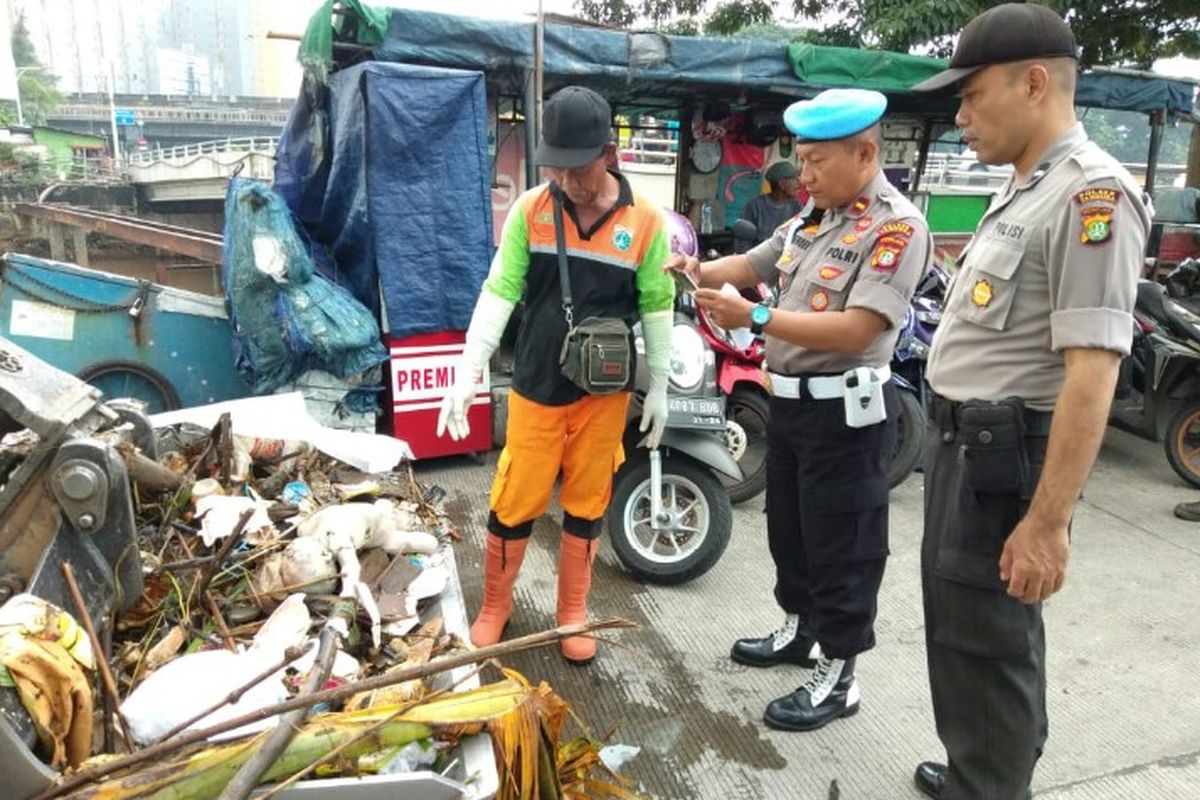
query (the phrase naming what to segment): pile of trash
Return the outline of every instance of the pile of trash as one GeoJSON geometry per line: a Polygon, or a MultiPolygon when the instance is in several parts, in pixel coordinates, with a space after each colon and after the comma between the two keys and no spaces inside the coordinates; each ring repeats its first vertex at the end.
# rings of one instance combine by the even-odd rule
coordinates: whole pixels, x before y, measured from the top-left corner
{"type": "MultiPolygon", "coordinates": [[[[482,653],[447,628],[441,612],[441,595],[458,590],[452,547],[458,536],[441,505],[442,490],[418,484],[409,466],[374,473],[331,454],[338,446],[244,434],[226,412],[211,427],[191,421],[155,424],[153,459],[125,440],[118,445],[130,477],[143,591],[109,619],[91,619],[84,599],[73,609],[59,608],[29,593],[0,600],[0,684],[15,690],[36,728],[39,758],[63,775],[37,798],[245,798],[260,784],[275,783],[265,796],[284,795],[295,781],[444,771],[452,767],[466,737],[490,733],[495,757],[494,786],[477,786],[475,797],[636,797],[618,784],[592,777],[601,768],[598,743],[588,739],[559,742],[568,707],[547,685],[534,686],[507,669],[499,682],[479,687],[482,653]]],[[[35,448],[37,442],[17,436],[6,439],[10,452],[35,448]]],[[[550,631],[533,645],[557,641],[550,631]]],[[[336,798],[339,790],[331,788],[319,796],[336,798]]]]}

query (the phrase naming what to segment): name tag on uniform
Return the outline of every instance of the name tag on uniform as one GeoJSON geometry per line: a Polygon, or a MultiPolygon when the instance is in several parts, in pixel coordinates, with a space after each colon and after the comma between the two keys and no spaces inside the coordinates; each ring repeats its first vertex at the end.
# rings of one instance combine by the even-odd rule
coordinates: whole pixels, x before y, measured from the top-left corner
{"type": "Polygon", "coordinates": [[[839,261],[853,266],[857,264],[861,258],[861,252],[847,247],[834,246],[827,249],[825,255],[827,258],[839,261]]]}

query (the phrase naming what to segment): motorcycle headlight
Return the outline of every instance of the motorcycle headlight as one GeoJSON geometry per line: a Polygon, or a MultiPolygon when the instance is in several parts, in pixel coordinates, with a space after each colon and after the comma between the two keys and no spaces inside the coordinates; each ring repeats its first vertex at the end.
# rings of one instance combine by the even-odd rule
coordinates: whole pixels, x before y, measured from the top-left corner
{"type": "Polygon", "coordinates": [[[672,384],[683,391],[691,391],[697,388],[704,378],[706,345],[700,333],[690,325],[676,324],[673,329],[669,377],[672,384]]]}

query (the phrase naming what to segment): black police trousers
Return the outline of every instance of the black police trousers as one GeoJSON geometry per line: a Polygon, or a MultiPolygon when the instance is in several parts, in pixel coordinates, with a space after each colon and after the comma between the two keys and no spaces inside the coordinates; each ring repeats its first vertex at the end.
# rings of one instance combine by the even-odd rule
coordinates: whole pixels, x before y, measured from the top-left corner
{"type": "Polygon", "coordinates": [[[899,403],[894,386],[884,388],[888,420],[865,428],[847,427],[843,399],[824,400],[771,398],[767,430],[766,497],[769,546],[776,570],[775,599],[786,613],[800,615],[807,633],[815,637],[828,657],[848,658],[873,647],[877,597],[888,552],[888,467],[895,448],[899,403]]]}
{"type": "Polygon", "coordinates": [[[1026,511],[1044,461],[1050,413],[1016,411],[1016,430],[999,421],[969,424],[962,406],[937,399],[927,436],[925,464],[925,522],[921,564],[928,670],[937,731],[947,753],[948,773],[941,800],[1023,800],[1029,797],[1032,774],[1048,734],[1045,670],[1045,636],[1040,605],[1026,605],[1006,594],[1006,584],[1000,579],[999,561],[1005,541],[1026,511]]]}

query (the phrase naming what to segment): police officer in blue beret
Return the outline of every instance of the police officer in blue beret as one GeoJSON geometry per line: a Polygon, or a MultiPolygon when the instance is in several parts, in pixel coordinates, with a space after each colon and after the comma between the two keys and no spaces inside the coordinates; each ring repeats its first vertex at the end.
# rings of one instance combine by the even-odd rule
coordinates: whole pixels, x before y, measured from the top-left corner
{"type": "Polygon", "coordinates": [[[880,159],[885,96],[873,91],[836,88],[790,106],[783,115],[803,161],[800,177],[817,210],[782,224],[768,240],[747,252],[705,263],[674,256],[667,267],[690,272],[698,282],[697,300],[726,328],[748,327],[766,340],[766,363],[771,391],[767,465],[768,540],[776,571],[775,597],[785,616],[782,626],[769,636],[738,640],[730,655],[735,662],[754,667],[796,664],[814,668],[804,685],[767,705],[764,720],[771,728],[810,731],[858,711],[861,694],[854,674],[857,655],[873,647],[876,601],[888,551],[888,467],[895,447],[898,400],[887,366],[916,284],[929,265],[932,241],[920,212],[883,176],[880,159]],[[779,305],[754,304],[720,287],[757,285],[760,281],[779,284],[779,305]]]}

